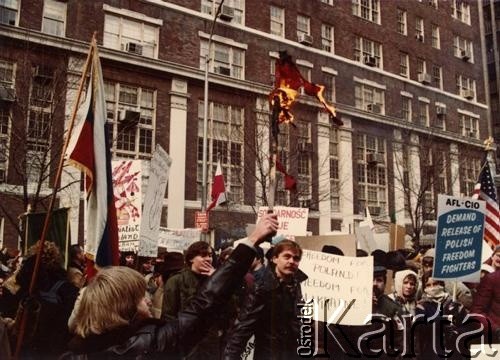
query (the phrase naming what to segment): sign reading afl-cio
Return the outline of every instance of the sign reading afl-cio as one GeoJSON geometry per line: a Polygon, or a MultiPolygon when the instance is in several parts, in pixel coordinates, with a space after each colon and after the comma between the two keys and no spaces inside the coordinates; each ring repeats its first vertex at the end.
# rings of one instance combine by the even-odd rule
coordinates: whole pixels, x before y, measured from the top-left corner
{"type": "Polygon", "coordinates": [[[438,195],[438,221],[436,235],[436,250],[433,274],[434,278],[443,280],[448,279],[453,279],[458,281],[479,282],[485,215],[485,202],[469,198],[461,198],[443,195],[438,195]]]}

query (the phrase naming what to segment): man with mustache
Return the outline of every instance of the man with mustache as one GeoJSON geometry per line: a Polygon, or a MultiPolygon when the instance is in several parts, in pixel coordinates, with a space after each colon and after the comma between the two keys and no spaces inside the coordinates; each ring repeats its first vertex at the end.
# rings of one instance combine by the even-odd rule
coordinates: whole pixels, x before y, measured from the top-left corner
{"type": "Polygon", "coordinates": [[[271,261],[266,270],[261,282],[257,283],[254,291],[247,298],[236,321],[233,329],[229,332],[229,336],[224,355],[224,359],[239,359],[244,350],[247,343],[251,336],[255,335],[254,359],[290,359],[297,358],[297,340],[299,336],[299,309],[297,304],[302,297],[300,283],[308,277],[298,269],[302,255],[302,250],[296,242],[289,240],[283,240],[277,244],[273,250],[271,261]]]}

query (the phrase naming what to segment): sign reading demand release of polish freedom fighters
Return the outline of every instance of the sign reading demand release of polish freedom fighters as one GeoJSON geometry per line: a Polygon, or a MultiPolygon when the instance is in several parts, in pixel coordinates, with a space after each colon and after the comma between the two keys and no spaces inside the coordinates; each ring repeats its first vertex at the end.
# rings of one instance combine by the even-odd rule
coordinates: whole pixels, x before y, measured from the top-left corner
{"type": "Polygon", "coordinates": [[[148,257],[156,257],[158,252],[158,240],[162,207],[168,180],[170,167],[172,160],[165,150],[159,145],[157,145],[151,161],[148,183],[144,201],[143,213],[140,231],[140,239],[138,255],[148,257]]]}
{"type": "Polygon", "coordinates": [[[301,283],[303,296],[306,302],[312,302],[314,311],[313,320],[336,324],[340,320],[339,324],[350,325],[364,325],[371,319],[372,307],[373,275],[373,256],[357,257],[339,256],[311,250],[304,250],[299,268],[309,277],[301,283]]]}
{"type": "MultiPolygon", "coordinates": [[[[275,206],[273,213],[278,216],[279,227],[277,231],[278,236],[279,235],[307,236],[307,232],[308,208],[299,208],[291,207],[275,206]]],[[[258,214],[257,223],[261,220],[262,216],[267,213],[268,207],[259,207],[258,214]]]]}
{"type": "Polygon", "coordinates": [[[461,198],[438,194],[438,221],[436,233],[436,241],[435,258],[433,272],[433,277],[437,279],[444,280],[452,279],[457,281],[478,282],[480,277],[481,257],[483,238],[485,214],[485,201],[477,200],[470,198],[461,198]]]}

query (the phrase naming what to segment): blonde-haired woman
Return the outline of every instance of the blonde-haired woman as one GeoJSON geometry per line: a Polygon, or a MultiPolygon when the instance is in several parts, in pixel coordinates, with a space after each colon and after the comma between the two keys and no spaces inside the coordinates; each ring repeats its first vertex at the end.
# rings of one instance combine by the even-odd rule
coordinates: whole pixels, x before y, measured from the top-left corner
{"type": "Polygon", "coordinates": [[[64,355],[62,359],[85,359],[90,355],[94,358],[131,358],[147,356],[156,353],[163,353],[167,355],[186,355],[202,339],[213,322],[213,315],[224,308],[226,301],[238,287],[256,255],[255,247],[278,229],[277,215],[266,214],[257,225],[254,231],[245,242],[237,247],[223,266],[212,275],[185,309],[180,312],[176,320],[164,321],[152,318],[146,298],[146,281],[137,271],[124,267],[113,267],[101,270],[83,292],[74,322],[76,335],[69,344],[71,352],[64,355]]]}

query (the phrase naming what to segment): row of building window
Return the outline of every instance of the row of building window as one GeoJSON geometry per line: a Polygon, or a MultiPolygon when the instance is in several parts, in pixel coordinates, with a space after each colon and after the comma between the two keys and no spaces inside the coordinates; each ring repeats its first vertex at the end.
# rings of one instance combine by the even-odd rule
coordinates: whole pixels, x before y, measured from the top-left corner
{"type": "MultiPolygon", "coordinates": [[[[117,157],[149,158],[154,145],[156,94],[156,90],[106,82],[105,87],[109,128],[113,152],[117,157]]],[[[31,86],[30,105],[27,127],[27,140],[28,150],[38,153],[46,152],[50,145],[50,129],[52,114],[53,85],[48,76],[34,76],[31,86]]],[[[232,120],[231,127],[232,131],[229,136],[225,121],[216,121],[228,117],[221,108],[220,104],[213,108],[213,145],[214,156],[218,156],[220,152],[227,154],[222,159],[231,159],[232,165],[236,166],[240,161],[234,161],[236,154],[241,161],[242,156],[241,137],[236,136],[235,118],[240,128],[244,117],[243,110],[232,109],[228,111],[232,120]],[[227,144],[224,139],[233,139],[227,144]]],[[[436,114],[431,113],[430,101],[419,100],[417,110],[413,111],[413,100],[411,96],[402,95],[401,118],[406,121],[429,127],[430,126],[446,130],[446,108],[441,104],[436,104],[436,114]]],[[[385,113],[385,89],[361,83],[355,83],[355,106],[360,109],[381,114],[385,113]]],[[[479,117],[459,113],[460,119],[460,134],[466,137],[479,139],[479,117]]],[[[304,180],[299,179],[299,189],[310,198],[311,190],[309,185],[312,173],[310,157],[302,156],[299,160],[299,174],[304,180]]],[[[0,61],[0,87],[6,89],[14,89],[15,63],[0,61]]],[[[5,146],[8,135],[9,113],[4,105],[0,114],[0,146],[5,146]]],[[[305,127],[299,122],[299,140],[304,143],[311,143],[310,124],[305,127]]],[[[327,73],[330,80],[334,86],[334,76],[327,73]]],[[[284,143],[284,153],[288,153],[288,144],[284,143]]],[[[304,72],[310,79],[310,72],[304,72]]],[[[288,159],[284,159],[285,165],[288,159]]]]}
{"type": "MultiPolygon", "coordinates": [[[[159,30],[158,19],[152,19],[143,21],[133,18],[134,13],[130,12],[125,14],[119,11],[112,13],[114,8],[106,6],[103,42],[103,46],[143,56],[154,58],[158,58],[159,30]]],[[[210,51],[210,71],[220,74],[244,80],[245,58],[245,53],[243,49],[219,42],[214,42],[214,47],[210,51]]],[[[42,31],[53,35],[64,36],[67,3],[53,0],[45,0],[44,5],[42,31]]],[[[383,68],[383,53],[381,44],[359,36],[355,39],[353,56],[356,61],[375,67],[383,68]]],[[[367,19],[378,18],[380,5],[378,0],[365,1],[353,0],[353,13],[367,19]]],[[[270,5],[270,33],[282,37],[285,33],[285,8],[270,5]]],[[[455,34],[453,45],[455,56],[464,60],[474,62],[473,42],[455,34]]],[[[16,0],[3,1],[4,6],[0,8],[0,22],[15,25],[17,21],[17,10],[20,3],[16,0]]],[[[297,18],[297,39],[305,44],[312,45],[310,18],[299,14],[297,18]]],[[[321,49],[334,53],[334,27],[329,24],[321,24],[321,49]]],[[[436,82],[435,86],[442,88],[442,82],[440,67],[432,67],[432,74],[427,72],[425,68],[425,60],[418,60],[423,63],[423,70],[419,67],[418,74],[423,74],[419,81],[426,82],[425,74],[432,75],[436,82]]],[[[407,28],[406,11],[398,7],[398,32],[407,36],[407,28]]],[[[409,78],[409,61],[408,54],[401,54],[399,74],[409,78]]],[[[204,69],[206,62],[205,57],[209,51],[207,40],[201,39],[200,44],[200,68],[204,69]]],[[[438,25],[432,24],[431,34],[432,46],[438,49],[441,47],[438,25]]],[[[202,0],[202,12],[213,14],[219,1],[202,0]]],[[[424,41],[424,23],[422,18],[417,18],[415,32],[417,39],[424,41]]],[[[236,18],[243,18],[244,1],[233,0],[230,5],[238,10],[236,18]]],[[[459,9],[463,6],[454,4],[452,9],[459,9]]],[[[465,12],[461,10],[460,15],[465,12]]]]}

